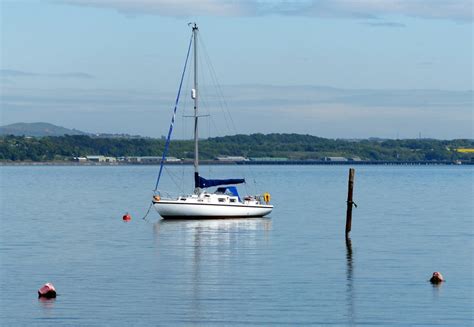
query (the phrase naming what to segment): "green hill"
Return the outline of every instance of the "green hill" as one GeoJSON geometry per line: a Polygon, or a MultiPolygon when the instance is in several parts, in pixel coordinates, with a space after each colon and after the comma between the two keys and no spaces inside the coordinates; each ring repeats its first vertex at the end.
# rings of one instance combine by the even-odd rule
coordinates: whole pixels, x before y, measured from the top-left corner
{"type": "Polygon", "coordinates": [[[28,136],[35,137],[55,136],[74,135],[87,135],[89,134],[75,129],[70,129],[48,123],[40,122],[36,122],[34,123],[18,123],[2,126],[0,126],[0,135],[28,136]]]}

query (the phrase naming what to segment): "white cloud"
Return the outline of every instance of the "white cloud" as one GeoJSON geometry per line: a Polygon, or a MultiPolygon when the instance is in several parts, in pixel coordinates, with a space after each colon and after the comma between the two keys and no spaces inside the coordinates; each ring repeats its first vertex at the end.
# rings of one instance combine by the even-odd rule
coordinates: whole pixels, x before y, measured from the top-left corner
{"type": "Polygon", "coordinates": [[[317,0],[313,0],[307,11],[307,15],[341,17],[379,18],[389,15],[398,15],[437,19],[473,20],[473,0],[317,0]]]}
{"type": "Polygon", "coordinates": [[[37,77],[60,78],[84,79],[91,79],[96,78],[92,75],[87,73],[81,72],[54,73],[38,73],[22,71],[18,70],[6,69],[0,69],[0,77],[5,78],[14,78],[21,77],[19,78],[28,77],[37,77]]]}
{"type": "Polygon", "coordinates": [[[380,18],[393,15],[409,16],[434,19],[445,19],[467,21],[473,21],[473,0],[302,0],[298,1],[248,0],[241,1],[231,0],[55,0],[55,2],[75,5],[99,7],[113,9],[128,14],[151,14],[163,16],[188,17],[193,16],[247,16],[276,14],[281,15],[338,18],[380,18]]]}
{"type": "MultiPolygon", "coordinates": [[[[306,133],[326,137],[395,137],[398,131],[402,137],[416,136],[420,131],[426,136],[438,138],[472,138],[472,119],[473,91],[409,90],[354,90],[312,86],[223,85],[223,93],[231,96],[225,98],[229,109],[222,108],[214,98],[202,96],[202,114],[210,114],[210,118],[203,119],[203,138],[210,129],[205,127],[208,122],[212,128],[212,136],[240,133],[261,133],[284,132],[306,133]],[[230,111],[232,118],[232,125],[226,120],[230,111]]],[[[175,92],[167,93],[163,92],[125,89],[119,90],[89,89],[24,89],[5,85],[0,102],[4,124],[26,121],[45,121],[86,131],[137,134],[156,137],[167,132],[174,102],[175,92]]],[[[189,116],[194,108],[189,100],[182,98],[179,107],[175,134],[177,138],[191,137],[189,116]]]]}
{"type": "Polygon", "coordinates": [[[393,22],[367,22],[363,24],[374,27],[380,27],[397,28],[402,28],[407,26],[404,24],[393,22]]]}
{"type": "Polygon", "coordinates": [[[255,14],[254,7],[255,1],[241,1],[198,0],[199,1],[191,0],[57,0],[56,2],[64,3],[73,5],[99,7],[104,8],[114,9],[127,14],[149,14],[163,16],[187,17],[192,16],[246,16],[255,14]]]}

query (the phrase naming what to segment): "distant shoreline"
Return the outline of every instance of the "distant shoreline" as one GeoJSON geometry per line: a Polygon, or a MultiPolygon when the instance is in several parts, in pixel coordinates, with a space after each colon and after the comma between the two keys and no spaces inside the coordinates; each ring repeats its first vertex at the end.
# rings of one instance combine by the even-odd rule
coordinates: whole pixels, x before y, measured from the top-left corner
{"type": "MultiPolygon", "coordinates": [[[[261,134],[239,135],[211,138],[200,141],[202,164],[217,164],[286,165],[290,164],[303,165],[362,164],[420,165],[449,164],[459,162],[466,163],[474,161],[474,140],[462,140],[443,141],[428,139],[398,140],[354,140],[326,139],[309,135],[272,133],[267,135],[261,134]]],[[[39,162],[46,165],[59,163],[60,165],[77,163],[102,162],[125,164],[160,164],[166,141],[158,139],[94,138],[87,136],[73,136],[40,138],[8,136],[0,138],[0,162],[18,164],[39,162]]],[[[168,150],[166,162],[170,164],[188,164],[193,162],[194,146],[192,140],[175,140],[168,150]]]]}
{"type": "MultiPolygon", "coordinates": [[[[228,161],[205,160],[200,161],[200,165],[347,165],[382,165],[423,166],[446,165],[474,165],[474,162],[464,162],[460,163],[444,161],[359,161],[332,161],[310,160],[297,160],[275,161],[228,161]]],[[[15,162],[0,162],[0,166],[85,166],[159,166],[159,163],[141,163],[119,162],[82,162],[60,161],[35,162],[27,161],[21,161],[15,162]]],[[[166,165],[171,165],[175,166],[184,165],[192,165],[193,161],[187,161],[183,162],[167,162],[166,165]]]]}

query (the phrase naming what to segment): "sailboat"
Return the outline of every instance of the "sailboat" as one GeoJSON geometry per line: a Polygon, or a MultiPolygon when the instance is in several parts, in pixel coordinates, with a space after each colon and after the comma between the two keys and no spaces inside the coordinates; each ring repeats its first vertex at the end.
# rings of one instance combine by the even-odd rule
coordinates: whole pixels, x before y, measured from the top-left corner
{"type": "Polygon", "coordinates": [[[199,174],[199,152],[198,121],[199,117],[198,104],[199,95],[198,88],[198,61],[197,54],[198,28],[196,23],[189,23],[192,28],[192,33],[188,48],[186,59],[176,100],[172,120],[167,137],[152,201],[153,206],[162,218],[167,219],[204,219],[227,218],[245,218],[262,217],[271,213],[273,207],[270,203],[270,193],[265,193],[260,195],[246,196],[241,198],[235,185],[245,183],[245,179],[206,179],[199,174]],[[164,165],[173,127],[184,77],[192,44],[193,44],[194,74],[194,83],[191,96],[194,101],[194,182],[195,187],[193,193],[174,197],[163,197],[158,190],[158,186],[164,165]],[[213,193],[207,189],[212,187],[218,187],[213,193]]]}

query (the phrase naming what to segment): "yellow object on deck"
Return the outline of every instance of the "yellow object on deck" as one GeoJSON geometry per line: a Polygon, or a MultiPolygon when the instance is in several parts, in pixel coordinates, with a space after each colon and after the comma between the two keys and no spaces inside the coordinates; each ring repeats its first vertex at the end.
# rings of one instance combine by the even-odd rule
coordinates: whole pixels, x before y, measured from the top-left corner
{"type": "Polygon", "coordinates": [[[267,192],[263,194],[264,201],[268,204],[270,201],[271,197],[269,193],[267,192]]]}
{"type": "Polygon", "coordinates": [[[456,149],[457,152],[466,153],[474,153],[474,148],[459,148],[461,149],[456,149]]]}

